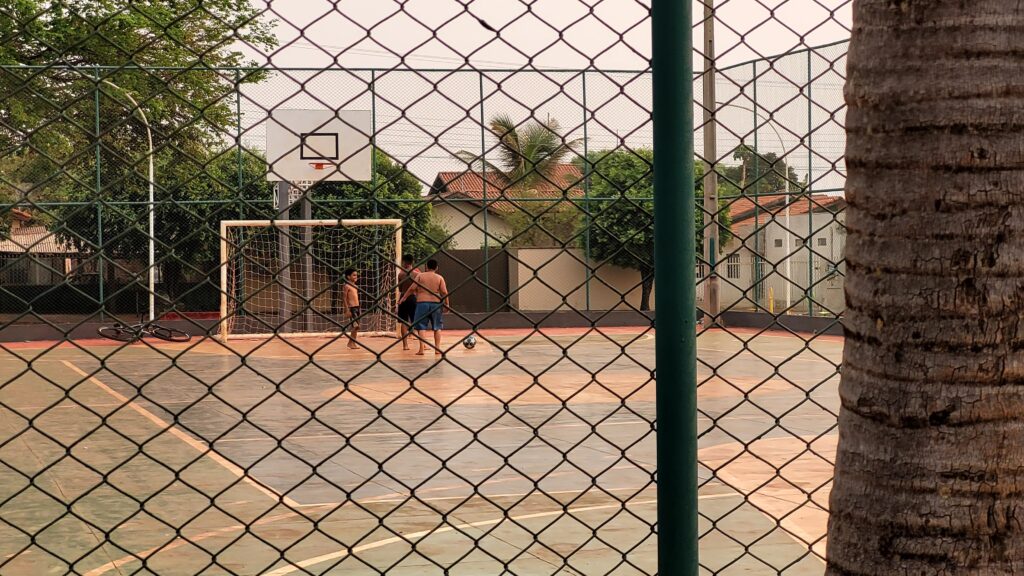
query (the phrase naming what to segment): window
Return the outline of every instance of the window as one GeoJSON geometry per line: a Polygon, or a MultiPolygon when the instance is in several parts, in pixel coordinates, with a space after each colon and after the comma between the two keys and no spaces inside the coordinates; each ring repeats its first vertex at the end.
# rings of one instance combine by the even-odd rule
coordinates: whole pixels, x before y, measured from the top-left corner
{"type": "Polygon", "coordinates": [[[783,240],[781,239],[775,239],[774,241],[774,245],[776,248],[780,248],[783,247],[783,240]]]}
{"type": "Polygon", "coordinates": [[[817,245],[820,246],[827,246],[827,238],[822,237],[817,239],[817,245]]]}
{"type": "Polygon", "coordinates": [[[740,254],[731,254],[727,259],[726,275],[728,279],[740,279],[740,254]]]}

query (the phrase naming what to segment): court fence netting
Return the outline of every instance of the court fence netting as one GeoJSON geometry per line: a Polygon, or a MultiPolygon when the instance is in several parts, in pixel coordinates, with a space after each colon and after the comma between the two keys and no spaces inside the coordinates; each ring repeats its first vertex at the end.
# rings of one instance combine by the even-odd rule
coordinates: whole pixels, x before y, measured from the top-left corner
{"type": "Polygon", "coordinates": [[[655,574],[659,569],[659,527],[697,520],[701,573],[821,574],[835,445],[845,266],[844,79],[850,12],[848,0],[694,4],[692,67],[672,85],[655,76],[659,33],[650,11],[690,5],[670,0],[323,3],[152,0],[127,4],[23,2],[0,5],[0,574],[655,574]],[[319,172],[339,173],[358,155],[369,176],[286,181],[267,150],[269,120],[283,109],[358,113],[370,123],[352,138],[303,127],[295,158],[319,172]],[[414,355],[396,310],[405,293],[404,255],[418,272],[436,260],[451,292],[439,354],[414,355]],[[692,150],[664,152],[693,159],[677,195],[654,189],[655,101],[678,103],[666,126],[693,111],[692,150]],[[656,388],[657,303],[693,309],[661,331],[685,329],[697,355],[696,376],[664,372],[656,388]],[[189,343],[103,341],[99,326],[157,322],[193,335],[189,343]],[[686,435],[663,417],[669,390],[696,390],[695,433],[686,435]],[[696,486],[679,482],[678,470],[658,465],[659,443],[696,446],[696,486]],[[671,223],[674,245],[656,255],[654,222],[693,190],[693,199],[671,223]],[[359,292],[360,308],[346,307],[346,285],[359,292]],[[354,349],[347,347],[354,319],[363,333],[354,349]]]}

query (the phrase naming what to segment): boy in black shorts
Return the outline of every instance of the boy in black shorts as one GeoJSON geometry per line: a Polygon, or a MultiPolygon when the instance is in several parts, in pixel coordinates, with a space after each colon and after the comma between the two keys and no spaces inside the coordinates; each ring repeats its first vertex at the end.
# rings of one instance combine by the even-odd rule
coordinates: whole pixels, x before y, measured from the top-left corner
{"type": "Polygon", "coordinates": [[[358,273],[355,269],[349,268],[344,271],[344,277],[345,283],[343,289],[343,296],[345,319],[350,322],[349,341],[348,348],[353,349],[359,348],[357,342],[359,326],[360,306],[359,295],[356,286],[359,277],[358,273]]]}
{"type": "MultiPolygon", "coordinates": [[[[412,328],[414,320],[417,304],[416,296],[412,295],[399,303],[397,312],[400,322],[400,331],[403,350],[409,350],[407,339],[408,334],[412,328]]],[[[399,295],[405,295],[412,284],[420,273],[419,269],[414,267],[414,259],[412,255],[407,254],[402,257],[402,267],[399,273],[399,295]]]]}

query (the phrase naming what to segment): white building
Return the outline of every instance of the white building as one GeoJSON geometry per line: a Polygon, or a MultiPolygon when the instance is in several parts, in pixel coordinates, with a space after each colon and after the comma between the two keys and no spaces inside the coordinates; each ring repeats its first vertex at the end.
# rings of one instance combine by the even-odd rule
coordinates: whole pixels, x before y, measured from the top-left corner
{"type": "MultiPolygon", "coordinates": [[[[741,198],[729,206],[733,238],[726,246],[717,265],[720,282],[720,309],[831,316],[840,314],[844,306],[843,279],[845,272],[845,199],[840,196],[813,194],[792,197],[787,210],[785,195],[761,196],[756,204],[751,198],[741,198]]],[[[702,296],[704,287],[702,278],[698,290],[698,299],[702,296]]]]}

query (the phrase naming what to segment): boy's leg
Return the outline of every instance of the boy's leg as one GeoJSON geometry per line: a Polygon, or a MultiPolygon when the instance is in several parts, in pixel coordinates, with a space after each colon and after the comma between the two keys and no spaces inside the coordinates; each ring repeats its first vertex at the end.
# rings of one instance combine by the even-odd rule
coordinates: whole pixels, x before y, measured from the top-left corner
{"type": "Polygon", "coordinates": [[[424,329],[421,328],[416,330],[416,335],[419,343],[419,347],[417,355],[424,355],[424,351],[425,347],[424,329]]]}
{"type": "Polygon", "coordinates": [[[442,308],[439,303],[432,315],[431,322],[431,326],[433,329],[434,335],[435,355],[439,355],[442,353],[441,348],[441,330],[443,327],[442,308]]]}

